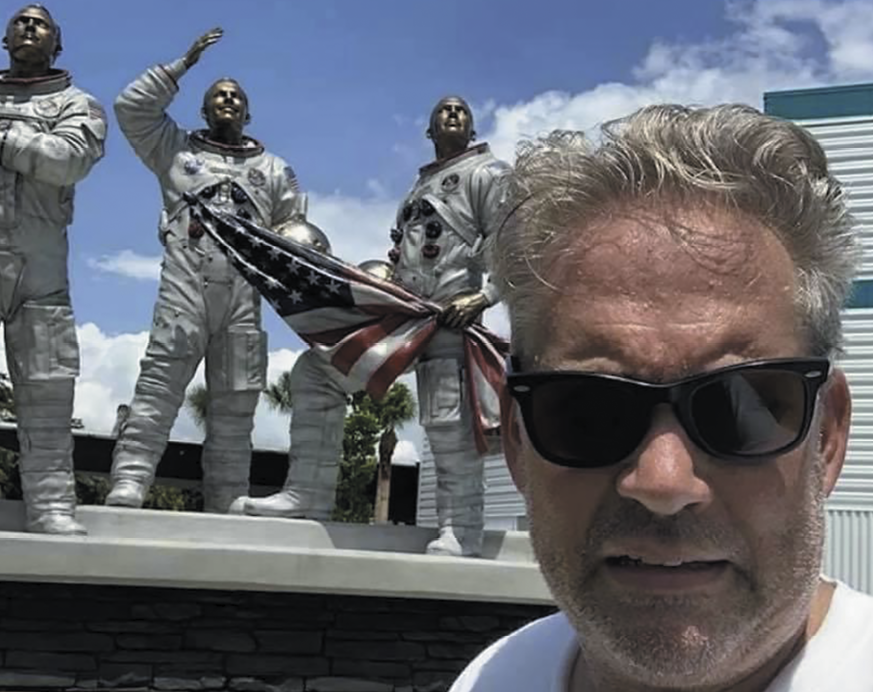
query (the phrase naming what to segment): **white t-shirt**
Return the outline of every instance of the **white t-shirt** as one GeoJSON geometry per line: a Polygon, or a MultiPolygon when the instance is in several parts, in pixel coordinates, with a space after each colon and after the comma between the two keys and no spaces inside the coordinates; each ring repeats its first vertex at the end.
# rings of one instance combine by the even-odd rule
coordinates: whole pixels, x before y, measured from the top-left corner
{"type": "MultiPolygon", "coordinates": [[[[765,692],[873,692],[873,597],[860,593],[838,582],[826,618],[817,633],[767,688],[765,692]]],[[[531,623],[493,644],[475,659],[464,671],[449,692],[568,692],[570,674],[578,649],[576,634],[563,614],[559,613],[531,623]]]]}

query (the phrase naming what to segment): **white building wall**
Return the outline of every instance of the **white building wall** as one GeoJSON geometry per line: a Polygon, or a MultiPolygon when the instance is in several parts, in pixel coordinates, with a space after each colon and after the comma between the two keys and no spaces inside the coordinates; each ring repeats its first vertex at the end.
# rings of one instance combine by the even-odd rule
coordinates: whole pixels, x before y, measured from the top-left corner
{"type": "MultiPolygon", "coordinates": [[[[828,503],[828,530],[825,555],[825,571],[862,590],[873,593],[873,306],[844,310],[843,317],[846,353],[839,363],[846,373],[852,393],[852,424],[846,463],[837,486],[828,503]]],[[[844,186],[848,205],[857,223],[856,227],[863,250],[859,279],[862,284],[873,279],[873,115],[797,121],[811,132],[825,149],[831,171],[844,186]]]]}

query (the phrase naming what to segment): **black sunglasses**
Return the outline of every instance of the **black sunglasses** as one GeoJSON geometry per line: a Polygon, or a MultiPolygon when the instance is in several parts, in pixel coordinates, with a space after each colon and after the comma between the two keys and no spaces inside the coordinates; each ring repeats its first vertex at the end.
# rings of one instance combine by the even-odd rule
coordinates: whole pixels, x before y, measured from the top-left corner
{"type": "Polygon", "coordinates": [[[518,358],[512,357],[508,365],[507,382],[510,394],[518,401],[527,433],[537,453],[551,463],[574,468],[595,468],[613,465],[628,457],[638,447],[650,429],[655,406],[669,404],[691,440],[706,453],[723,461],[748,462],[790,451],[804,440],[811,424],[817,392],[828,377],[830,364],[827,358],[768,359],[746,362],[695,375],[670,383],[653,383],[604,373],[563,371],[519,372],[518,358]]]}

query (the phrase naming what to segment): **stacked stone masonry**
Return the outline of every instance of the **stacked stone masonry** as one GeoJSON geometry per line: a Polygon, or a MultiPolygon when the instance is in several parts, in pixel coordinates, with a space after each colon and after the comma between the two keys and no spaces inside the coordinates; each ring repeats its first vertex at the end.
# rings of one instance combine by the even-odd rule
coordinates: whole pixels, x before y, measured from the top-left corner
{"type": "Polygon", "coordinates": [[[547,606],[304,594],[217,591],[7,582],[0,585],[0,690],[155,692],[198,690],[220,692],[432,692],[445,691],[466,663],[491,642],[528,621],[554,611],[547,606]]]}

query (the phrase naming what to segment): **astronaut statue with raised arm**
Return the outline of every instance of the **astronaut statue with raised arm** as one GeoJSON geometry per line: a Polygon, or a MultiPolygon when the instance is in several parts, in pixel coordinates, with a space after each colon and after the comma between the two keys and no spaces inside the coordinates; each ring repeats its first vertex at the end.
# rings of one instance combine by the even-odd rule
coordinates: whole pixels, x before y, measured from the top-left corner
{"type": "Polygon", "coordinates": [[[75,378],[79,372],[79,352],[69,290],[67,226],[72,222],[74,187],[103,156],[107,125],[104,110],[91,96],[73,86],[69,72],[51,67],[62,49],[61,30],[46,8],[32,3],[18,10],[8,22],[2,44],[10,56],[10,68],[0,72],[0,320],[4,321],[7,361],[14,394],[20,452],[19,464],[28,531],[59,534],[85,534],[85,528],[75,520],[75,486],[72,457],[73,441],[71,430],[75,378]]]}
{"type": "Polygon", "coordinates": [[[250,120],[249,102],[242,86],[231,78],[218,79],[205,93],[201,112],[207,128],[190,132],[179,127],[166,112],[179,88],[179,82],[207,48],[220,40],[223,30],[217,28],[201,36],[183,57],[171,63],[150,68],[121,92],[114,105],[120,128],[143,163],[159,178],[163,201],[158,234],[165,249],[160,285],[150,336],[127,419],[121,427],[113,457],[111,490],[106,504],[140,508],[152,481],[189,383],[204,357],[208,397],[202,458],[204,509],[209,512],[225,512],[234,498],[247,492],[251,457],[251,435],[256,404],[266,379],[267,340],[261,325],[261,299],[189,213],[183,194],[195,194],[218,208],[250,219],[267,228],[278,228],[297,213],[298,187],[294,172],[282,159],[265,151],[263,144],[242,132],[250,120]]]}
{"type": "MultiPolygon", "coordinates": [[[[458,96],[441,99],[432,111],[428,136],[435,145],[436,160],[420,169],[417,180],[399,210],[389,255],[395,267],[391,278],[423,297],[444,305],[439,329],[416,365],[420,416],[436,460],[439,537],[426,548],[429,554],[480,555],[483,532],[483,461],[475,445],[471,407],[464,382],[464,351],[462,329],[477,320],[484,309],[497,301],[496,287],[484,280],[486,239],[496,230],[502,209],[506,164],[493,157],[486,144],[470,146],[474,136],[471,108],[458,96]]],[[[292,417],[288,475],[283,491],[266,498],[242,498],[233,508],[249,515],[329,519],[335,504],[348,385],[318,351],[313,348],[299,357],[293,369],[291,387],[296,406],[292,417]]],[[[385,271],[374,265],[373,271],[385,271]]]]}

